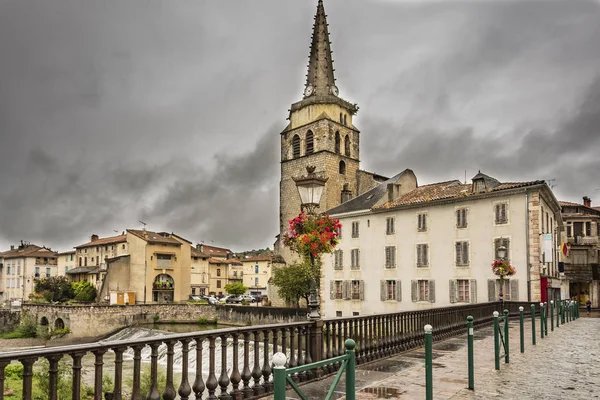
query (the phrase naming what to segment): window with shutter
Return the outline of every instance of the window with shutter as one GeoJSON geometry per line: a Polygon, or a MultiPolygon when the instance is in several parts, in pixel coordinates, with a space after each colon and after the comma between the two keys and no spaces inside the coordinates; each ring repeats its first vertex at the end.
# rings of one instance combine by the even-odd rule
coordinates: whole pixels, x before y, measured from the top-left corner
{"type": "Polygon", "coordinates": [[[418,280],[418,285],[417,300],[420,301],[430,301],[430,281],[426,280],[418,280]]]}
{"type": "Polygon", "coordinates": [[[387,296],[387,281],[383,280],[381,280],[380,283],[380,299],[381,301],[385,301],[388,299],[387,296]]]}
{"type": "Polygon", "coordinates": [[[488,300],[489,302],[493,302],[498,300],[496,297],[496,280],[492,279],[488,279],[488,300]]]}
{"type": "Polygon", "coordinates": [[[423,213],[422,214],[418,214],[418,231],[422,232],[427,231],[427,214],[423,213]]]}
{"type": "Polygon", "coordinates": [[[466,228],[468,224],[467,223],[467,208],[464,208],[456,210],[457,224],[457,228],[466,228]]]}
{"type": "Polygon", "coordinates": [[[396,251],[396,247],[394,246],[386,246],[385,249],[385,267],[388,268],[395,268],[396,266],[395,259],[396,251]]]}
{"type": "Polygon", "coordinates": [[[449,283],[449,297],[450,303],[454,303],[456,302],[457,292],[456,283],[458,282],[455,280],[450,280],[449,283]]]}
{"type": "Polygon", "coordinates": [[[358,238],[359,236],[359,223],[358,221],[354,221],[353,223],[352,221],[352,238],[358,238]]]}
{"type": "Polygon", "coordinates": [[[356,280],[352,280],[350,290],[351,288],[351,299],[356,300],[362,300],[364,290],[363,289],[362,281],[356,280]]]}
{"type": "Polygon", "coordinates": [[[434,303],[435,301],[435,280],[429,280],[428,283],[429,301],[429,302],[434,303]]]}
{"type": "Polygon", "coordinates": [[[343,250],[336,250],[334,254],[335,264],[334,262],[334,267],[336,270],[340,270],[343,269],[343,250]]]}
{"type": "Polygon", "coordinates": [[[427,267],[429,266],[428,259],[428,244],[418,244],[417,247],[417,267],[427,267]]]}
{"type": "Polygon", "coordinates": [[[473,280],[470,280],[470,291],[471,289],[470,298],[470,302],[472,303],[476,303],[477,301],[477,282],[475,279],[471,279],[473,280]]]}
{"type": "Polygon", "coordinates": [[[394,217],[390,217],[386,219],[386,233],[387,235],[391,235],[395,233],[395,219],[394,217]]]}
{"type": "Polygon", "coordinates": [[[466,303],[470,302],[470,281],[468,280],[457,280],[456,283],[457,296],[456,298],[458,302],[466,302],[466,303]]]}
{"type": "Polygon", "coordinates": [[[384,281],[385,285],[384,289],[385,291],[385,299],[388,300],[397,300],[396,296],[397,294],[396,281],[394,280],[386,280],[388,281],[384,281]]]}
{"type": "Polygon", "coordinates": [[[506,224],[508,221],[507,217],[508,215],[508,204],[506,203],[498,203],[496,204],[495,205],[495,224],[506,224]]]}
{"type": "Polygon", "coordinates": [[[461,242],[456,242],[455,246],[456,250],[456,265],[459,266],[469,266],[469,242],[465,241],[459,241],[461,242]]]}
{"type": "Polygon", "coordinates": [[[335,283],[334,281],[330,281],[330,300],[334,300],[335,298],[335,283]]]}
{"type": "Polygon", "coordinates": [[[417,302],[418,300],[418,281],[416,280],[411,280],[411,301],[413,302],[417,302]]]}
{"type": "Polygon", "coordinates": [[[359,249],[352,249],[351,252],[351,269],[359,269],[360,267],[360,253],[359,249]]]}

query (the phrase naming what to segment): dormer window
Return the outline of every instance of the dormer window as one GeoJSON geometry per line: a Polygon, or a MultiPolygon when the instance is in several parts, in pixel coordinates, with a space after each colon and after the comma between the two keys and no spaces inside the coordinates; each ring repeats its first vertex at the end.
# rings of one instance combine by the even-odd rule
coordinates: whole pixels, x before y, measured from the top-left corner
{"type": "Polygon", "coordinates": [[[479,171],[477,175],[472,178],[472,193],[481,193],[500,185],[500,182],[494,178],[484,174],[479,171]]]}
{"type": "Polygon", "coordinates": [[[478,179],[473,181],[473,192],[478,193],[485,192],[486,188],[484,179],[478,179]]]}

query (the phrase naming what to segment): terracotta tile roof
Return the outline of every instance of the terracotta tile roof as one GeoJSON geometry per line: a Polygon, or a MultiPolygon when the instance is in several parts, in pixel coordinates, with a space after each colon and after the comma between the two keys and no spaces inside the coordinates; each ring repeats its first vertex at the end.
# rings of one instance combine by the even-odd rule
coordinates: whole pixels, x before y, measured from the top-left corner
{"type": "Polygon", "coordinates": [[[96,266],[80,266],[66,271],[66,274],[72,275],[79,274],[89,273],[93,273],[94,270],[99,268],[96,266]]]}
{"type": "Polygon", "coordinates": [[[13,250],[9,250],[4,252],[0,254],[3,258],[10,258],[33,257],[40,257],[55,258],[59,255],[57,253],[44,247],[42,247],[32,244],[28,244],[30,245],[19,246],[13,250]]]}
{"type": "Polygon", "coordinates": [[[146,230],[138,230],[128,229],[127,232],[131,233],[136,236],[152,244],[154,243],[163,244],[170,244],[180,246],[183,244],[177,240],[170,237],[163,236],[158,233],[146,230]]]}
{"type": "Polygon", "coordinates": [[[193,257],[197,257],[208,258],[209,256],[209,255],[203,252],[199,251],[196,247],[192,246],[191,247],[191,256],[193,257]]]}
{"type": "Polygon", "coordinates": [[[71,250],[67,251],[58,253],[59,256],[64,255],[74,254],[77,252],[74,250],[71,250]]]}
{"type": "MultiPolygon", "coordinates": [[[[419,204],[433,201],[451,199],[459,199],[465,197],[474,196],[482,193],[472,192],[472,184],[463,184],[457,180],[453,180],[421,186],[402,196],[393,202],[388,202],[374,209],[386,209],[404,205],[419,204]]],[[[544,183],[544,181],[529,181],[527,182],[508,182],[502,183],[486,191],[488,193],[511,189],[526,187],[544,183]]]]}
{"type": "Polygon", "coordinates": [[[588,207],[582,204],[570,202],[562,201],[558,201],[561,207],[576,207],[581,211],[574,213],[568,213],[562,212],[562,216],[575,216],[590,215],[594,216],[599,215],[600,211],[600,207],[588,207]]]}
{"type": "Polygon", "coordinates": [[[104,238],[100,238],[96,240],[85,243],[81,245],[76,246],[75,249],[77,249],[89,247],[93,247],[103,245],[114,244],[119,243],[126,242],[126,235],[119,235],[117,236],[108,237],[104,238]]]}
{"type": "Polygon", "coordinates": [[[252,256],[247,256],[241,259],[242,262],[248,262],[267,261],[271,261],[273,256],[272,254],[262,254],[258,255],[252,256]]]}
{"type": "Polygon", "coordinates": [[[201,244],[204,253],[213,256],[225,256],[229,253],[232,253],[230,249],[217,247],[213,246],[209,246],[204,244],[201,244]]]}
{"type": "Polygon", "coordinates": [[[562,206],[584,206],[581,204],[571,202],[563,201],[559,201],[559,204],[562,206]]]}
{"type": "Polygon", "coordinates": [[[243,265],[240,261],[240,260],[233,258],[228,259],[219,257],[213,257],[209,258],[209,263],[212,264],[224,264],[239,265],[243,265]]]}

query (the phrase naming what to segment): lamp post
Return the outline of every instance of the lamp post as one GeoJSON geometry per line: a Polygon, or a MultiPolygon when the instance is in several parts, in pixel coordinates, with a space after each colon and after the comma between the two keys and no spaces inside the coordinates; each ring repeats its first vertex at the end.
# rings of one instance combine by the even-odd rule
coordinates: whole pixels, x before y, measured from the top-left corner
{"type": "MultiPolygon", "coordinates": [[[[501,261],[506,261],[506,246],[502,245],[498,247],[497,251],[498,257],[499,257],[501,261]]],[[[504,302],[503,293],[503,289],[504,285],[503,283],[504,279],[504,275],[501,274],[500,277],[499,301],[504,302]]]]}
{"type": "MultiPolygon", "coordinates": [[[[328,178],[324,178],[316,176],[314,166],[306,166],[307,175],[297,178],[293,178],[297,187],[301,200],[301,210],[306,212],[310,218],[314,218],[316,215],[315,209],[319,207],[321,197],[328,178]]],[[[320,319],[320,301],[318,291],[316,285],[316,273],[315,258],[311,253],[310,258],[311,271],[310,288],[310,294],[308,306],[310,311],[308,317],[311,321],[320,319]]]]}

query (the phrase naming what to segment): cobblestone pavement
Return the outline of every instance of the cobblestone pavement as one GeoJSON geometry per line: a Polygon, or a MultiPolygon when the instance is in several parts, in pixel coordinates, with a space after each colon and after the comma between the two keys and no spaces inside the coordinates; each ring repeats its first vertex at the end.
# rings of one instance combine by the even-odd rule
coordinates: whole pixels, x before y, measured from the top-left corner
{"type": "MultiPolygon", "coordinates": [[[[506,365],[502,359],[500,372],[494,370],[493,330],[489,327],[476,330],[474,335],[475,391],[467,390],[468,376],[466,335],[434,343],[433,360],[434,399],[450,399],[455,400],[493,398],[512,399],[583,399],[600,398],[600,318],[586,318],[584,311],[580,318],[552,330],[548,321],[548,337],[540,338],[539,319],[536,319],[536,346],[531,345],[531,319],[525,321],[525,354],[520,353],[518,320],[510,323],[510,363],[506,365]]],[[[360,366],[356,371],[356,400],[387,399],[425,399],[424,349],[420,348],[399,355],[360,366]]],[[[329,377],[321,381],[304,385],[301,389],[309,399],[324,399],[333,379],[329,377]]],[[[344,379],[339,384],[333,398],[344,399],[344,379]]],[[[298,395],[289,389],[286,399],[299,399],[298,395]]]]}

